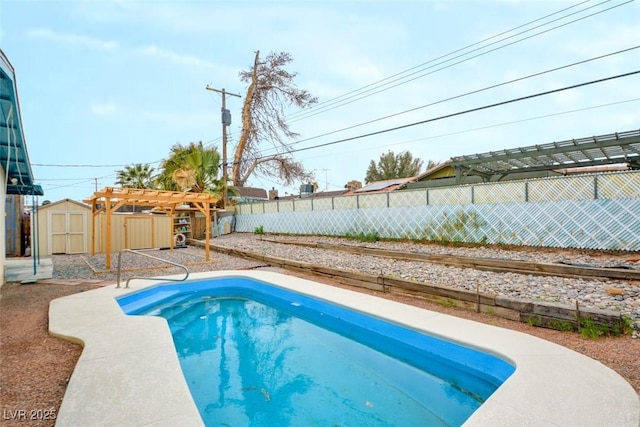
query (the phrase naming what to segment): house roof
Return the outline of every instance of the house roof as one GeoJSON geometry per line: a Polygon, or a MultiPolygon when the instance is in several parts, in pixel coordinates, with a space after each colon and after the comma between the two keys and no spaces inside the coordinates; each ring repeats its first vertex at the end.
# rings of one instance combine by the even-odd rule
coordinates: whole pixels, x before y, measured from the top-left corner
{"type": "Polygon", "coordinates": [[[336,197],[344,194],[348,191],[345,189],[341,189],[343,190],[325,191],[314,193],[310,196],[313,197],[319,198],[326,197],[336,197]]]}
{"type": "Polygon", "coordinates": [[[333,197],[337,197],[346,194],[349,190],[343,189],[344,190],[325,191],[313,193],[303,196],[299,194],[290,194],[283,196],[278,196],[278,200],[288,200],[306,198],[318,198],[333,197]]]}
{"type": "Polygon", "coordinates": [[[268,200],[267,190],[261,188],[247,187],[238,187],[234,186],[230,187],[237,195],[236,197],[251,199],[259,199],[268,200]]]}
{"type": "Polygon", "coordinates": [[[361,188],[347,194],[375,193],[382,192],[389,192],[394,190],[416,179],[416,177],[409,177],[405,178],[399,178],[387,180],[373,182],[364,186],[361,188]]]}
{"type": "Polygon", "coordinates": [[[45,195],[41,186],[34,184],[34,180],[23,131],[15,74],[15,70],[2,50],[0,50],[0,162],[8,179],[6,193],[16,195],[45,195]]]}

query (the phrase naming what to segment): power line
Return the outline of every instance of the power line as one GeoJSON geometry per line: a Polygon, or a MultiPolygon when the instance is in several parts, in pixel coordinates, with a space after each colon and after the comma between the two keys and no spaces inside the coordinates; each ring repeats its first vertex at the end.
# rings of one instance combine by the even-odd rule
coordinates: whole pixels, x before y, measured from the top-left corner
{"type": "Polygon", "coordinates": [[[406,110],[381,117],[322,134],[307,138],[302,139],[288,144],[288,147],[301,143],[355,128],[373,123],[421,109],[482,92],[502,86],[521,81],[553,72],[612,56],[631,51],[640,48],[640,45],[629,48],[587,59],[535,73],[500,83],[488,86],[461,94],[446,98],[406,110]]]}
{"type": "MultiPolygon", "coordinates": [[[[468,45],[432,59],[415,66],[399,72],[390,76],[346,93],[323,102],[321,102],[311,107],[309,110],[322,106],[361,91],[372,86],[374,86],[397,77],[438,60],[470,48],[506,34],[549,17],[589,2],[591,0],[587,0],[582,2],[536,19],[525,23],[518,26],[486,38],[477,42],[468,45]]],[[[295,113],[290,116],[295,116],[299,113],[295,113]]]]}
{"type": "Polygon", "coordinates": [[[53,190],[55,190],[63,188],[73,187],[77,187],[83,184],[91,183],[96,180],[99,179],[103,179],[111,177],[115,177],[115,175],[113,174],[95,178],[78,178],[78,182],[71,184],[53,186],[48,189],[53,190]]]}
{"type": "MultiPolygon", "coordinates": [[[[374,86],[391,78],[389,78],[348,93],[361,92],[350,96],[344,95],[335,99],[342,98],[342,100],[332,104],[340,104],[332,107],[326,106],[320,111],[312,111],[317,105],[310,109],[306,109],[293,114],[293,122],[317,115],[322,113],[357,101],[362,99],[396,87],[459,64],[537,36],[571,24],[605,12],[632,2],[633,0],[629,0],[625,2],[576,19],[557,26],[506,44],[464,59],[410,79],[382,89],[380,88],[401,80],[405,79],[422,71],[427,70],[465,56],[477,51],[525,33],[568,17],[611,1],[612,0],[607,0],[579,11],[564,16],[486,45],[437,63],[423,69],[390,81],[380,86],[363,91],[363,89],[373,85],[374,86]],[[367,95],[362,94],[377,90],[367,95]],[[347,99],[353,99],[344,103],[347,99]]],[[[421,65],[397,74],[403,74],[409,71],[451,55],[452,54],[466,49],[482,42],[478,42],[466,47],[436,58],[421,65]]],[[[508,33],[513,30],[509,30],[500,34],[508,33]]],[[[484,40],[489,40],[497,36],[494,36],[484,40]]]]}
{"type": "MultiPolygon", "coordinates": [[[[391,143],[386,143],[380,146],[370,147],[371,148],[390,147],[388,146],[402,145],[414,142],[430,140],[435,139],[483,130],[514,124],[537,120],[545,118],[553,117],[585,111],[626,103],[640,101],[640,97],[631,99],[604,104],[597,105],[583,108],[570,110],[554,113],[538,116],[530,117],[522,119],[488,125],[452,132],[404,141],[391,143]]],[[[311,157],[314,158],[332,156],[336,155],[336,152],[324,155],[311,157]]],[[[346,154],[343,151],[340,155],[346,154]]],[[[359,149],[358,151],[363,151],[359,149]]]]}
{"type": "MultiPolygon", "coordinates": [[[[462,111],[412,123],[365,134],[308,147],[290,150],[290,153],[298,152],[337,144],[367,137],[373,136],[398,130],[422,124],[428,123],[487,109],[496,107],[551,94],[612,80],[639,74],[640,70],[604,78],[569,86],[553,90],[541,92],[535,94],[500,102],[462,111]]],[[[258,159],[270,157],[271,156],[263,156],[258,159]]]]}
{"type": "Polygon", "coordinates": [[[113,167],[123,167],[128,165],[118,164],[105,165],[89,164],[47,164],[35,163],[31,163],[32,166],[47,167],[69,167],[86,168],[90,168],[113,167]]]}
{"type": "Polygon", "coordinates": [[[92,177],[90,178],[40,178],[37,180],[38,182],[49,181],[76,181],[87,180],[91,180],[96,179],[92,177]]]}
{"type": "MultiPolygon", "coordinates": [[[[329,104],[370,87],[375,86],[386,81],[393,79],[416,69],[420,68],[433,62],[483,43],[534,23],[578,6],[585,3],[587,3],[591,0],[586,0],[575,5],[567,7],[555,12],[536,19],[499,33],[481,40],[432,59],[420,64],[387,77],[354,90],[348,92],[344,94],[319,103],[313,106],[309,109],[307,111],[329,104]]],[[[293,113],[290,117],[298,116],[301,113],[293,113]]]]}
{"type": "MultiPolygon", "coordinates": [[[[53,164],[31,163],[32,166],[47,167],[58,167],[65,168],[69,167],[86,168],[118,167],[125,167],[135,163],[148,164],[150,165],[163,162],[167,159],[162,159],[151,162],[136,162],[124,164],[53,164]]],[[[203,146],[208,146],[212,148],[215,142],[222,139],[221,137],[203,143],[203,146]]]]}

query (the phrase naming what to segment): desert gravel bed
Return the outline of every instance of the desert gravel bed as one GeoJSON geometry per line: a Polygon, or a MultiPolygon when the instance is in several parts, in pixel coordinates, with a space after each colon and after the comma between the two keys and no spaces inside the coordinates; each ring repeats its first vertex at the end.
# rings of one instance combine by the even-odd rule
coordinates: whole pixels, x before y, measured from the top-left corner
{"type": "MultiPolygon", "coordinates": [[[[482,293],[563,304],[575,306],[576,300],[581,307],[609,310],[620,313],[633,319],[640,319],[640,283],[621,280],[578,279],[548,276],[538,276],[510,273],[499,273],[470,269],[465,269],[429,263],[402,261],[365,255],[357,255],[336,251],[274,243],[263,240],[257,235],[245,233],[234,233],[211,240],[215,245],[320,265],[326,265],[341,269],[377,275],[380,274],[461,289],[475,291],[478,285],[482,293]]],[[[637,269],[640,263],[628,261],[634,257],[628,254],[602,254],[563,250],[512,250],[481,248],[450,247],[438,245],[396,242],[362,243],[356,240],[337,238],[301,236],[283,236],[282,239],[362,246],[398,251],[432,254],[444,254],[462,256],[544,262],[557,262],[604,267],[623,267],[637,269]]]]}
{"type": "MultiPolygon", "coordinates": [[[[577,300],[580,307],[615,311],[634,320],[640,319],[640,282],[618,280],[580,279],[507,273],[501,273],[445,266],[440,264],[406,261],[277,243],[263,240],[262,236],[249,233],[234,233],[211,239],[213,245],[358,272],[395,277],[460,289],[475,291],[477,287],[484,293],[575,306],[577,300]]],[[[559,250],[512,250],[470,247],[455,247],[407,242],[361,242],[350,239],[309,236],[265,236],[271,240],[280,238],[290,240],[370,247],[397,251],[544,262],[556,262],[604,267],[640,268],[640,263],[628,261],[635,258],[632,254],[607,254],[581,251],[559,250]]],[[[187,266],[191,272],[265,268],[260,262],[234,257],[211,251],[210,261],[206,262],[203,249],[190,246],[180,249],[143,251],[147,254],[187,266]]],[[[106,270],[105,254],[96,254],[95,256],[57,255],[53,257],[55,279],[71,279],[88,278],[114,282],[116,278],[117,254],[111,255],[111,270],[106,270]]],[[[126,252],[122,257],[121,282],[132,276],[146,277],[181,274],[183,270],[150,258],[126,252]]]]}
{"type": "MultiPolygon", "coordinates": [[[[184,248],[177,248],[172,251],[168,250],[148,250],[140,252],[151,256],[186,266],[190,272],[199,272],[221,270],[241,270],[265,267],[262,263],[246,259],[225,255],[211,251],[210,260],[206,262],[204,249],[188,246],[184,248]]],[[[53,255],[52,260],[54,268],[53,273],[53,279],[60,280],[91,279],[115,283],[117,276],[118,254],[111,254],[111,268],[106,270],[106,254],[97,254],[93,256],[85,255],[53,255]]],[[[121,283],[132,277],[149,277],[184,274],[184,270],[151,258],[131,253],[123,253],[121,260],[121,283]]]]}

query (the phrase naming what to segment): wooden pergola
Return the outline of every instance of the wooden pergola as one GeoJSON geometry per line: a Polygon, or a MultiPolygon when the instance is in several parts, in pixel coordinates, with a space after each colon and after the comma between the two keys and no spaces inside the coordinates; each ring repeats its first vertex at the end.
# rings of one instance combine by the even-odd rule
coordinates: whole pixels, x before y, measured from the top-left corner
{"type": "MultiPolygon", "coordinates": [[[[107,187],[99,191],[96,191],[92,197],[84,202],[90,205],[92,210],[92,256],[95,255],[95,217],[103,211],[106,215],[106,234],[105,238],[106,248],[106,268],[111,269],[111,215],[124,205],[142,206],[150,206],[163,209],[169,217],[173,217],[176,207],[186,205],[197,208],[206,218],[205,233],[205,260],[210,261],[211,213],[215,208],[217,200],[214,196],[204,193],[193,193],[157,190],[126,188],[107,187]]],[[[168,231],[171,237],[171,251],[174,247],[173,240],[173,228],[172,223],[168,231]]]]}

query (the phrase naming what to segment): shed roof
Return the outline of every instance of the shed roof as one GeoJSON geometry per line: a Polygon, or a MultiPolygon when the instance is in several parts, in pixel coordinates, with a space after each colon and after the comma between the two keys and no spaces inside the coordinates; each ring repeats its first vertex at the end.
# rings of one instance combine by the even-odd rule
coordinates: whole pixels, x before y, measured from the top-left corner
{"type": "Polygon", "coordinates": [[[40,210],[45,209],[49,209],[65,203],[71,203],[76,205],[84,209],[90,210],[91,206],[81,202],[79,202],[75,200],[67,198],[53,202],[41,205],[41,206],[37,208],[40,210]]]}

